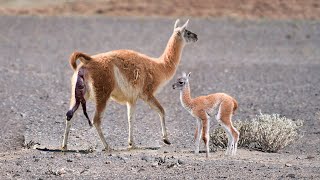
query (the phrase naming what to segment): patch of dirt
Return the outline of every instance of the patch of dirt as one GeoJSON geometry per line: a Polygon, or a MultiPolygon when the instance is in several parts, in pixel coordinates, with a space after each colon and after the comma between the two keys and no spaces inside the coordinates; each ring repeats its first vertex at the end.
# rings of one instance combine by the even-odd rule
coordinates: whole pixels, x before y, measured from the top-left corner
{"type": "MultiPolygon", "coordinates": [[[[260,112],[271,114],[278,113],[292,119],[302,119],[305,125],[301,128],[301,138],[278,153],[264,153],[239,149],[237,156],[233,157],[224,156],[224,151],[211,152],[208,160],[202,152],[198,157],[193,154],[194,144],[192,140],[196,120],[181,107],[178,91],[173,91],[170,81],[157,96],[166,111],[166,122],[172,146],[162,145],[159,117],[144,102],[138,102],[136,118],[133,128],[137,146],[148,146],[148,149],[128,151],[118,149],[127,147],[128,126],[126,116],[126,108],[115,103],[109,102],[103,122],[103,131],[111,147],[117,150],[110,153],[101,152],[102,144],[94,128],[90,129],[82,113],[74,117],[68,144],[69,152],[63,153],[57,150],[61,144],[65,123],[65,114],[67,110],[70,96],[70,79],[72,72],[68,63],[68,57],[73,51],[78,50],[91,54],[122,48],[131,49],[153,56],[161,55],[171,32],[175,21],[168,18],[143,20],[126,18],[92,17],[64,17],[2,16],[0,23],[0,69],[1,75],[0,102],[0,179],[197,179],[287,179],[291,178],[302,179],[320,179],[319,168],[320,143],[319,134],[320,123],[319,104],[320,100],[319,57],[320,38],[319,33],[320,23],[313,21],[237,21],[229,19],[208,20],[197,18],[190,19],[189,29],[198,34],[199,41],[185,48],[175,79],[185,70],[193,73],[191,86],[193,97],[215,92],[225,92],[235,97],[239,103],[239,110],[234,117],[234,121],[251,118],[260,112]],[[27,149],[35,146],[43,149],[27,149]]],[[[95,110],[89,102],[88,112],[91,118],[95,110]]],[[[211,132],[216,125],[213,119],[211,132]]]]}
{"type": "Polygon", "coordinates": [[[245,19],[258,19],[262,18],[273,19],[320,19],[320,2],[316,0],[259,0],[182,0],[166,0],[162,1],[154,0],[112,0],[104,1],[100,0],[86,1],[77,1],[73,0],[69,1],[64,0],[60,0],[52,2],[47,0],[43,1],[31,0],[32,1],[20,0],[14,0],[9,3],[5,0],[0,0],[0,14],[4,15],[48,15],[52,16],[61,15],[83,15],[87,16],[92,15],[121,16],[137,16],[156,17],[160,16],[169,17],[181,17],[185,16],[210,18],[211,17],[225,17],[245,19]]]}

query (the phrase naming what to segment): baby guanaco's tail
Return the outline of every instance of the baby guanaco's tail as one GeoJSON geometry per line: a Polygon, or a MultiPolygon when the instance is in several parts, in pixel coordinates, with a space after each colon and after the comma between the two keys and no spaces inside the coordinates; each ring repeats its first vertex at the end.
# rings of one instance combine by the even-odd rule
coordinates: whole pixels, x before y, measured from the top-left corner
{"type": "Polygon", "coordinates": [[[86,64],[91,60],[93,59],[88,55],[84,53],[80,52],[75,52],[73,53],[72,53],[69,60],[70,65],[74,71],[75,70],[77,69],[77,65],[76,63],[77,59],[81,59],[79,60],[84,64],[86,64]]]}
{"type": "Polygon", "coordinates": [[[238,104],[236,100],[234,98],[233,100],[234,105],[233,110],[233,114],[235,114],[235,112],[238,108],[238,104]]]}

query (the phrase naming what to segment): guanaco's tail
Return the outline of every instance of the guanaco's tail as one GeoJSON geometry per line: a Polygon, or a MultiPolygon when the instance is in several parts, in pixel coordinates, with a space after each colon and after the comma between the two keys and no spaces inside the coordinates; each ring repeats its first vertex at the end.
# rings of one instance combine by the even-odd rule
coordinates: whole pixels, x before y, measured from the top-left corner
{"type": "Polygon", "coordinates": [[[235,114],[235,112],[238,108],[238,104],[236,100],[234,98],[233,100],[234,105],[233,110],[233,114],[235,114]]]}
{"type": "Polygon", "coordinates": [[[77,69],[77,65],[76,63],[77,59],[80,59],[81,62],[85,64],[89,62],[89,61],[93,59],[88,55],[84,53],[80,52],[74,52],[70,57],[70,58],[69,62],[73,70],[76,70],[77,69]]]}

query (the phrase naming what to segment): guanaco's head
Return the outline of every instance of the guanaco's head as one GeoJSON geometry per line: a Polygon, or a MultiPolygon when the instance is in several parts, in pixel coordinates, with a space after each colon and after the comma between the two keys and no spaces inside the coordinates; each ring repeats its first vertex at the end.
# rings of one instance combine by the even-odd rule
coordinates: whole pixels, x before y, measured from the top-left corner
{"type": "Polygon", "coordinates": [[[179,27],[178,26],[178,25],[180,21],[181,20],[177,19],[174,26],[174,34],[184,41],[184,42],[188,43],[192,42],[196,42],[198,40],[197,36],[198,35],[186,29],[188,25],[189,20],[189,18],[183,26],[179,27]]]}
{"type": "Polygon", "coordinates": [[[183,88],[187,86],[189,82],[189,78],[191,74],[191,72],[188,73],[188,76],[187,74],[183,72],[183,73],[182,77],[179,77],[173,85],[172,84],[173,89],[183,90],[183,88]]]}

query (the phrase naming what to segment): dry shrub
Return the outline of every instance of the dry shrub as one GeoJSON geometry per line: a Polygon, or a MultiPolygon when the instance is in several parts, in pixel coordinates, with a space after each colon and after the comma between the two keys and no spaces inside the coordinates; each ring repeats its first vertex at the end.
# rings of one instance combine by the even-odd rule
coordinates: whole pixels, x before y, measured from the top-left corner
{"type": "MultiPolygon", "coordinates": [[[[260,114],[251,120],[237,121],[234,125],[240,133],[240,139],[239,137],[238,147],[242,147],[267,152],[277,152],[298,138],[298,130],[304,123],[300,120],[292,120],[278,114],[271,114],[273,115],[265,114],[260,114]]],[[[219,148],[227,148],[227,137],[225,131],[221,127],[217,127],[214,131],[210,136],[210,147],[212,151],[216,151],[219,148]]]]}

